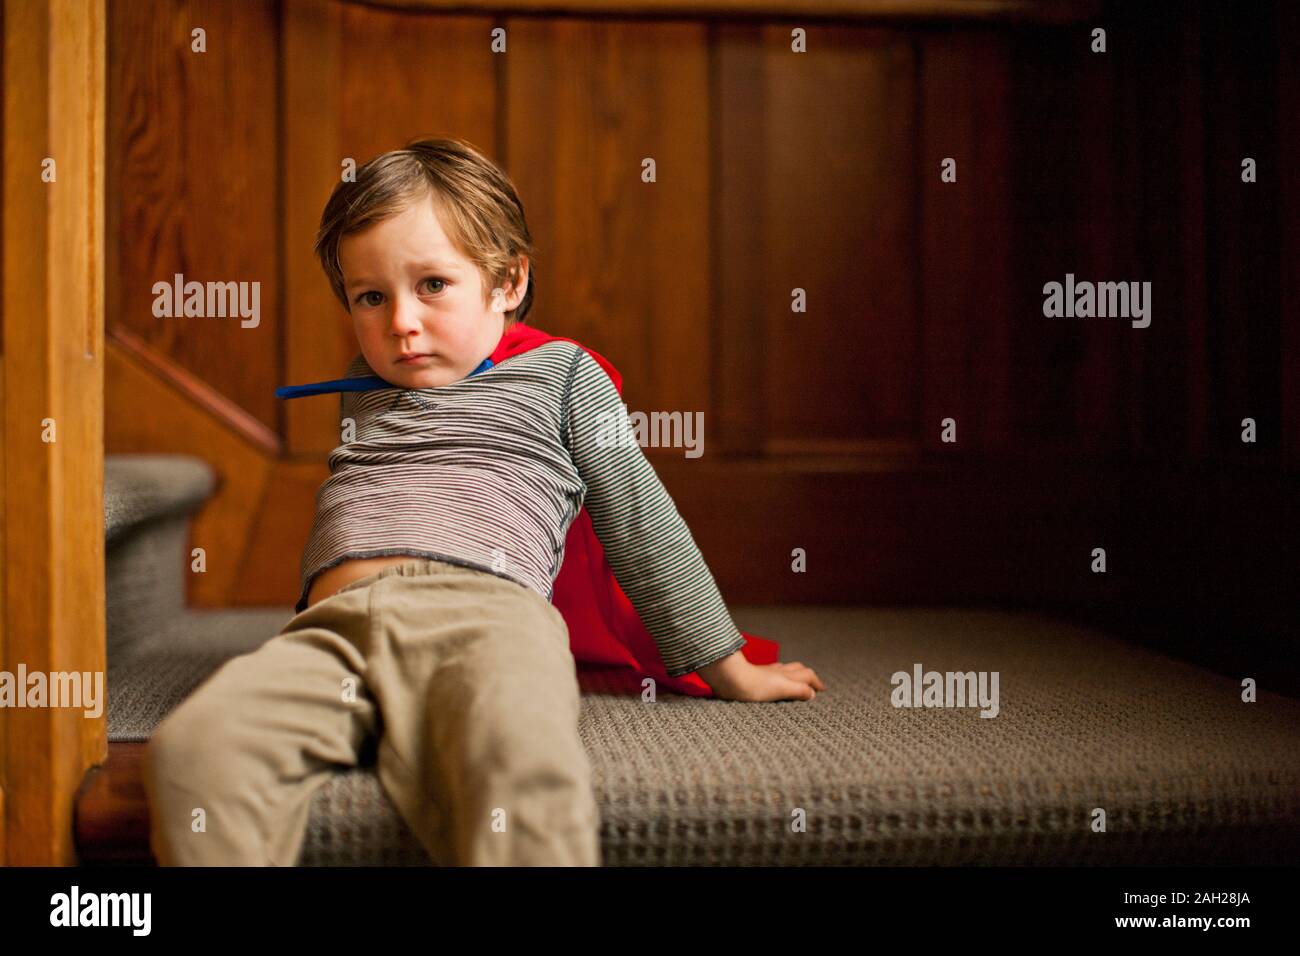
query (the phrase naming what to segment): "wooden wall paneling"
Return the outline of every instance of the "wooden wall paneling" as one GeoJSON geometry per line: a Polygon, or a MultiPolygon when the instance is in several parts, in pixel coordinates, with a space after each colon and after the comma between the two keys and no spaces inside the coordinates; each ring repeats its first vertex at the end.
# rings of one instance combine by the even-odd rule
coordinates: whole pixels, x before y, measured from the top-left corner
{"type": "MultiPolygon", "coordinates": [[[[649,362],[638,346],[641,328],[631,335],[626,318],[638,279],[612,240],[611,227],[619,194],[597,164],[607,153],[619,160],[624,149],[620,143],[608,148],[603,142],[620,114],[618,101],[606,102],[603,85],[590,82],[599,69],[594,61],[601,36],[596,26],[583,21],[522,19],[506,21],[513,46],[507,65],[504,97],[507,167],[520,194],[537,250],[538,286],[529,322],[554,334],[575,338],[612,359],[629,385],[635,381],[643,388],[649,362]]],[[[640,174],[634,158],[628,158],[629,176],[640,174]]],[[[643,266],[639,272],[643,277],[651,271],[643,266]]]]}
{"type": "Polygon", "coordinates": [[[1161,237],[1158,247],[1177,257],[1180,275],[1181,306],[1174,332],[1160,336],[1164,342],[1181,329],[1186,381],[1182,393],[1173,395],[1170,404],[1171,413],[1185,416],[1186,441],[1169,452],[1195,463],[1204,463],[1209,452],[1210,385],[1209,380],[1207,288],[1206,270],[1207,256],[1204,107],[1201,64],[1203,38],[1199,5],[1192,7],[1183,20],[1178,34],[1176,75],[1181,80],[1173,97],[1178,124],[1173,136],[1180,162],[1171,168],[1178,170],[1181,233],[1176,247],[1161,237]]]}
{"type": "MultiPolygon", "coordinates": [[[[511,19],[512,54],[507,63],[509,168],[522,195],[542,263],[536,324],[555,334],[573,337],[610,358],[624,375],[624,399],[630,410],[708,411],[711,391],[710,145],[706,29],[699,23],[511,19]],[[654,158],[656,182],[642,182],[643,159],[654,158]]],[[[706,420],[705,449],[711,448],[706,420]]]]}
{"type": "Polygon", "coordinates": [[[1136,19],[1126,30],[1123,85],[1119,92],[1122,111],[1115,119],[1134,152],[1132,186],[1122,201],[1132,209],[1133,232],[1138,254],[1131,278],[1153,282],[1152,324],[1123,337],[1134,359],[1132,388],[1126,410],[1130,428],[1129,451],[1174,461],[1203,462],[1206,452],[1208,410],[1205,281],[1206,236],[1203,98],[1200,73],[1200,27],[1196,5],[1180,8],[1176,17],[1166,6],[1159,8],[1170,15],[1136,19]]]}
{"type": "Polygon", "coordinates": [[[325,461],[313,462],[278,461],[270,464],[257,506],[248,517],[249,548],[237,571],[229,603],[248,606],[295,605],[299,589],[300,557],[310,535],[317,491],[330,474],[325,461]]]}
{"type": "MultiPolygon", "coordinates": [[[[1196,325],[1179,355],[1148,335],[1119,320],[1043,318],[1041,285],[1073,271],[1080,279],[1161,277],[1183,258],[1187,308],[1195,310],[1197,208],[1186,209],[1181,237],[1145,221],[1199,191],[1197,167],[1184,163],[1158,191],[1158,129],[1121,142],[1112,106],[1143,123],[1159,90],[1137,95],[1122,57],[1105,63],[1087,50],[1087,30],[924,34],[919,61],[911,36],[832,24],[811,28],[809,54],[789,52],[789,26],[516,17],[507,21],[509,54],[491,55],[488,35],[497,15],[411,13],[292,0],[281,7],[285,152],[273,158],[284,181],[286,319],[282,373],[257,388],[338,375],[356,346],[309,248],[343,155],[362,161],[419,135],[461,135],[501,161],[515,178],[541,249],[536,325],[604,351],[626,374],[630,409],[706,409],[706,450],[769,458],[692,460],[648,449],[730,600],[1139,600],[1152,582],[1172,595],[1189,560],[1173,550],[1199,533],[1189,523],[1178,538],[1154,489],[1139,498],[1164,510],[1144,521],[1113,473],[1094,469],[1066,482],[1049,467],[1019,475],[1012,464],[955,475],[861,455],[932,447],[934,407],[963,397],[983,448],[1051,455],[1137,448],[1166,413],[1130,404],[1173,387],[1195,409],[1196,325]],[[1130,552],[1146,535],[1176,564],[1100,578],[1086,573],[1088,543],[1114,541],[1130,552]],[[958,180],[992,191],[944,195],[930,150],[949,135],[969,142],[974,165],[1011,168],[1006,180],[987,182],[963,162],[958,180]],[[806,541],[817,575],[789,574],[789,549],[806,541]],[[935,311],[944,297],[981,303],[960,321],[935,311]],[[789,313],[789,288],[809,288],[811,312],[789,313]],[[640,183],[640,157],[657,158],[659,183],[640,183]],[[962,363],[947,365],[950,335],[964,335],[962,363]],[[936,266],[944,240],[965,251],[936,266]],[[1081,102],[1107,83],[1115,101],[1081,102]],[[944,234],[944,215],[962,223],[961,233],[944,234]]],[[[288,603],[296,596],[297,564],[337,420],[336,395],[284,404],[290,461],[162,385],[128,356],[109,349],[110,399],[128,412],[107,434],[123,450],[193,450],[221,468],[223,488],[195,524],[196,543],[208,542],[209,575],[192,577],[196,605],[288,603]]],[[[125,98],[121,131],[138,171],[121,188],[152,191],[144,233],[119,226],[122,247],[188,244],[192,225],[169,214],[186,195],[180,178],[161,200],[147,170],[164,184],[173,159],[157,160],[143,97],[125,98]]],[[[1198,143],[1200,106],[1182,91],[1154,116],[1188,113],[1169,138],[1198,143]]],[[[1160,53],[1140,66],[1168,96],[1177,81],[1160,53]]],[[[1180,36],[1185,64],[1196,63],[1193,43],[1180,36]]],[[[1171,498],[1195,510],[1203,499],[1171,498]]]]}
{"type": "Polygon", "coordinates": [[[1244,22],[1243,35],[1236,68],[1245,79],[1243,118],[1247,120],[1250,133],[1249,149],[1265,157],[1280,157],[1260,189],[1247,189],[1240,182],[1240,161],[1237,166],[1238,183],[1242,185],[1250,240],[1241,251],[1249,258],[1240,278],[1246,281],[1258,273],[1260,281],[1247,285],[1243,312],[1250,317],[1245,356],[1249,364],[1251,382],[1250,407],[1271,423],[1256,446],[1240,445],[1241,415],[1235,421],[1238,448],[1250,459],[1272,468],[1282,468],[1282,445],[1284,430],[1284,382],[1276,357],[1283,352],[1285,316],[1283,312],[1283,266],[1280,260],[1284,231],[1297,228],[1296,220],[1282,220],[1281,183],[1290,175],[1294,154],[1282,159],[1277,146],[1283,134],[1278,123],[1276,105],[1280,97],[1281,73],[1294,71],[1295,44],[1287,45],[1274,34],[1274,26],[1265,15],[1244,22]]]}
{"type": "Polygon", "coordinates": [[[922,376],[919,436],[923,448],[951,453],[1005,449],[1011,439],[1011,278],[1010,156],[1012,132],[1008,105],[1011,79],[1008,43],[999,33],[925,33],[919,38],[921,91],[920,125],[922,141],[919,158],[921,255],[919,264],[921,344],[917,358],[922,376]],[[956,421],[956,445],[941,442],[941,420],[951,417],[956,421]],[[956,162],[956,182],[943,182],[940,167],[949,158],[956,162]]]}
{"type": "Polygon", "coordinates": [[[1204,76],[1206,140],[1207,285],[1209,316],[1207,347],[1209,352],[1211,400],[1210,438],[1214,459],[1221,461],[1232,453],[1237,436],[1229,434],[1229,423],[1240,418],[1245,388],[1237,373],[1241,370],[1229,360],[1233,352],[1232,342],[1240,333],[1234,329],[1243,317],[1228,314],[1224,284],[1232,285],[1234,270],[1242,265],[1235,255],[1222,256],[1227,237],[1234,231],[1233,225],[1225,220],[1236,210],[1235,204],[1225,204],[1225,191],[1241,189],[1232,154],[1240,152],[1233,131],[1232,77],[1223,75],[1229,68],[1225,63],[1229,56],[1219,50],[1230,38],[1231,10],[1206,10],[1206,34],[1202,51],[1204,76]]]}
{"type": "Polygon", "coordinates": [[[917,447],[917,365],[916,224],[915,62],[911,40],[898,34],[829,26],[807,27],[807,53],[791,52],[791,28],[775,24],[764,28],[766,126],[764,206],[767,242],[753,281],[762,283],[768,331],[764,381],[769,391],[767,450],[775,454],[860,453],[886,447],[905,451],[917,447]],[[807,312],[791,312],[792,289],[806,290],[807,312]]]}
{"type": "Polygon", "coordinates": [[[266,548],[288,560],[291,552],[283,541],[253,539],[253,521],[270,465],[270,455],[144,366],[121,347],[110,341],[107,351],[105,403],[115,413],[105,418],[104,445],[114,453],[184,453],[203,459],[217,471],[217,487],[213,498],[196,514],[191,527],[190,546],[205,548],[206,572],[188,574],[187,602],[196,607],[216,607],[238,602],[237,585],[249,550],[266,548]]]}
{"type": "MultiPolygon", "coordinates": [[[[336,173],[341,156],[355,157],[359,165],[384,152],[403,147],[409,140],[431,136],[463,137],[491,158],[500,156],[496,118],[500,106],[496,75],[498,59],[512,54],[492,54],[490,32],[495,23],[492,17],[402,13],[348,4],[342,8],[342,33],[339,124],[342,156],[331,155],[329,164],[336,173]]],[[[320,208],[327,197],[320,196],[320,208]]]]}
{"type": "Polygon", "coordinates": [[[1271,24],[1212,5],[1206,11],[1206,41],[1205,47],[1207,219],[1209,231],[1210,350],[1214,385],[1211,424],[1216,452],[1221,459],[1249,462],[1266,462],[1279,451],[1281,430],[1280,379],[1275,358],[1281,347],[1278,181],[1290,171],[1266,169],[1267,158],[1275,154],[1277,75],[1271,24]],[[1249,445],[1240,440],[1242,418],[1254,417],[1258,424],[1257,444],[1249,445]],[[1241,160],[1248,155],[1258,162],[1257,183],[1242,183],[1241,160]]]}
{"type": "MultiPolygon", "coordinates": [[[[3,336],[6,347],[3,382],[3,558],[3,671],[104,674],[105,662],[103,471],[103,323],[105,108],[105,9],[102,0],[8,0],[4,3],[3,94],[3,336]],[[53,181],[42,181],[45,159],[55,160],[53,181]],[[46,440],[46,419],[52,419],[53,440],[46,440]]],[[[85,707],[59,706],[11,708],[1,714],[0,788],[3,792],[4,862],[12,866],[74,864],[72,801],[87,769],[106,757],[106,715],[85,716],[85,707]]]]}
{"type": "Polygon", "coordinates": [[[1177,104],[1167,91],[1155,96],[1162,76],[1179,77],[1179,30],[1175,27],[1164,44],[1143,44],[1135,31],[1125,31],[1124,55],[1118,59],[1113,124],[1119,132],[1115,144],[1119,178],[1117,197],[1127,235],[1117,237],[1123,264],[1110,281],[1151,282],[1153,311],[1150,326],[1140,329],[1122,319],[1109,320],[1117,325],[1125,399],[1117,410],[1115,445],[1133,458],[1186,447],[1182,384],[1185,378],[1187,331],[1177,317],[1182,314],[1181,271],[1174,256],[1177,246],[1174,238],[1182,232],[1181,177],[1170,174],[1187,160],[1179,154],[1178,117],[1169,110],[1177,104]]]}
{"type": "MultiPolygon", "coordinates": [[[[341,62],[343,54],[342,5],[328,0],[287,0],[281,8],[283,152],[277,157],[284,200],[283,249],[285,320],[278,352],[282,356],[283,384],[299,384],[340,377],[357,350],[346,311],[335,297],[313,251],[321,214],[331,191],[343,173],[339,131],[342,121],[341,62]]],[[[340,443],[338,402],[327,398],[285,401],[277,400],[288,455],[326,454],[340,443]]],[[[365,157],[354,157],[360,166],[365,157]]]]}
{"type": "Polygon", "coordinates": [[[151,1],[111,5],[111,72],[114,163],[119,163],[113,196],[119,276],[110,291],[109,322],[134,332],[152,348],[210,384],[272,429],[279,423],[273,390],[279,383],[279,211],[277,183],[277,20],[274,0],[203,5],[151,1]],[[154,283],[171,282],[177,273],[189,281],[258,284],[259,324],[245,327],[239,317],[154,317],[154,283]],[[192,51],[192,30],[206,30],[206,52],[192,51]]]}
{"type": "MultiPolygon", "coordinates": [[[[1117,113],[1124,96],[1131,59],[1145,51],[1132,51],[1133,34],[1110,29],[1107,54],[1092,53],[1088,31],[1067,31],[1069,75],[1076,81],[1076,127],[1061,144],[1072,156],[1068,179],[1061,184],[1073,197],[1071,230],[1080,240],[1070,268],[1077,282],[1130,281],[1151,277],[1135,275],[1131,247],[1132,218],[1126,205],[1132,200],[1132,171],[1127,167],[1131,139],[1136,133],[1125,128],[1117,113]]],[[[1093,316],[1042,320],[1077,326],[1083,347],[1072,367],[1069,401],[1078,448],[1100,455],[1120,455],[1128,451],[1120,425],[1127,398],[1127,380],[1124,359],[1127,337],[1146,331],[1133,328],[1127,319],[1093,316]]],[[[1064,275],[1052,277],[1064,282],[1064,275]]]]}
{"type": "Polygon", "coordinates": [[[890,474],[851,467],[813,467],[801,461],[752,457],[728,459],[706,455],[696,462],[666,458],[654,462],[728,603],[784,603],[865,602],[908,583],[909,532],[894,517],[913,505],[907,491],[915,484],[897,482],[890,474]],[[806,573],[791,573],[792,550],[803,548],[807,562],[806,573]]]}
{"type": "Polygon", "coordinates": [[[760,455],[764,447],[768,384],[763,377],[767,362],[766,318],[769,306],[762,298],[763,286],[755,278],[755,263],[764,262],[766,158],[761,146],[766,140],[767,104],[764,95],[762,32],[760,26],[721,22],[710,26],[712,64],[709,97],[712,106],[715,182],[712,225],[714,270],[712,319],[714,357],[713,447],[728,455],[760,455]]]}
{"type": "MultiPolygon", "coordinates": [[[[711,214],[714,199],[708,68],[707,28],[700,22],[658,23],[645,43],[636,24],[623,25],[612,34],[617,44],[610,52],[624,62],[625,124],[635,132],[628,144],[634,149],[641,140],[645,155],[656,159],[656,183],[639,182],[639,157],[631,164],[617,164],[619,172],[636,171],[622,181],[629,194],[654,205],[641,237],[659,275],[673,277],[671,281],[653,282],[637,297],[654,359],[644,392],[632,391],[633,400],[646,393],[648,404],[628,404],[632,410],[662,410],[704,415],[703,455],[716,449],[709,440],[713,392],[712,306],[713,278],[711,214]],[[638,119],[638,100],[647,108],[644,118],[638,119]]],[[[635,249],[636,233],[629,231],[627,249],[635,249]]]]}
{"type": "MultiPolygon", "coordinates": [[[[1179,588],[1168,579],[1188,572],[1189,560],[1178,553],[1179,541],[1205,536],[1198,530],[1166,533],[1202,520],[1204,492],[1173,469],[1085,461],[1052,461],[1041,456],[1017,453],[955,469],[942,462],[922,462],[903,471],[886,463],[867,468],[846,457],[837,465],[775,459],[707,460],[698,464],[669,460],[655,464],[730,603],[977,604],[1027,608],[1147,607],[1174,603],[1179,588]],[[1089,543],[1100,526],[1118,529],[1106,543],[1117,573],[1096,576],[1089,571],[1089,543]],[[791,549],[800,547],[807,553],[807,573],[790,573],[791,549]],[[1149,562],[1133,544],[1149,538],[1158,543],[1158,559],[1149,562]]],[[[1217,558],[1202,551],[1192,565],[1199,584],[1225,572],[1217,558]]]]}
{"type": "Polygon", "coordinates": [[[801,20],[824,18],[842,19],[857,18],[882,20],[1003,21],[1034,23],[1074,22],[1097,14],[1102,7],[1102,0],[483,0],[468,4],[463,0],[347,0],[352,2],[410,10],[466,9],[528,11],[551,14],[634,16],[639,15],[668,16],[693,15],[735,19],[754,18],[797,17],[801,20]]]}
{"type": "Polygon", "coordinates": [[[1205,459],[1208,404],[1206,369],[1204,106],[1200,72],[1201,37],[1198,5],[1164,3],[1125,10],[1126,16],[1112,21],[1112,33],[1118,36],[1114,126],[1122,135],[1115,140],[1121,154],[1119,208],[1123,216],[1120,249],[1129,248],[1128,278],[1152,282],[1152,319],[1148,329],[1131,329],[1121,339],[1130,362],[1122,417],[1127,423],[1127,439],[1119,444],[1130,454],[1188,461],[1205,459]]]}
{"type": "Polygon", "coordinates": [[[1070,160],[1077,132],[1073,90],[1061,78],[1071,76],[1071,45],[1080,41],[1070,32],[1036,31],[1012,34],[1014,71],[1011,98],[1015,134],[1011,161],[1012,173],[1013,260],[1011,301],[1012,445],[1017,450],[1035,449],[1044,454],[1078,453],[1074,438],[1074,401],[1069,389],[1069,370],[1085,346],[1081,324],[1076,320],[1046,318],[1043,313],[1045,283],[1064,282],[1067,272],[1078,272],[1078,260],[1073,241],[1077,208],[1073,166],[1070,160]]]}
{"type": "Polygon", "coordinates": [[[1178,395],[1177,379],[1182,363],[1183,337],[1169,320],[1179,313],[1181,300],[1177,273],[1156,250],[1167,243],[1167,233],[1154,237],[1156,222],[1176,223],[1180,220],[1176,182],[1168,173],[1170,164],[1151,177],[1153,155],[1168,154],[1174,137],[1153,135],[1153,128],[1161,128],[1158,110],[1146,100],[1153,83],[1152,62],[1167,63],[1169,52],[1178,46],[1171,37],[1153,54],[1148,44],[1125,43],[1122,57],[1116,58],[1114,101],[1111,125],[1115,132],[1112,150],[1115,185],[1117,235],[1112,237],[1117,259],[1115,275],[1103,278],[1118,282],[1138,283],[1139,291],[1150,281],[1150,326],[1135,329],[1130,318],[1100,319],[1111,324],[1115,332],[1114,381],[1118,402],[1110,427],[1110,447],[1131,460],[1148,454],[1148,435],[1158,428],[1151,421],[1148,392],[1154,387],[1162,395],[1178,395]],[[1157,315],[1165,319],[1159,326],[1155,320],[1157,315]]]}
{"type": "MultiPolygon", "coordinates": [[[[1275,164],[1278,171],[1279,217],[1282,226],[1280,240],[1282,341],[1279,357],[1281,365],[1284,466],[1290,472],[1300,471],[1300,187],[1294,175],[1284,175],[1282,170],[1292,170],[1300,151],[1300,70],[1279,67],[1277,109],[1275,114],[1278,136],[1275,164]]],[[[1277,41],[1279,50],[1293,50],[1300,46],[1300,8],[1292,4],[1277,4],[1277,41]]]]}

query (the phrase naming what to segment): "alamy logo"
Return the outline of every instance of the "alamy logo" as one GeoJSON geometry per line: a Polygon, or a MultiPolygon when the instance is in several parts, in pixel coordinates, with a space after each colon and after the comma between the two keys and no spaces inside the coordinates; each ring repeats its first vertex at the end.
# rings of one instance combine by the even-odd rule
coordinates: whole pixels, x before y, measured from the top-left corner
{"type": "Polygon", "coordinates": [[[134,936],[148,936],[151,930],[151,893],[88,893],[82,896],[77,885],[73,885],[69,893],[56,893],[51,898],[50,925],[56,927],[96,927],[123,926],[132,927],[134,936]]]}
{"type": "Polygon", "coordinates": [[[155,297],[152,314],[157,317],[240,317],[242,328],[256,328],[260,323],[260,282],[185,282],[183,275],[178,273],[170,284],[161,280],[151,287],[155,297]]]}
{"type": "Polygon", "coordinates": [[[0,708],[9,707],[29,708],[52,707],[81,708],[85,717],[96,718],[103,712],[103,672],[28,672],[25,663],[19,663],[17,674],[0,670],[0,708]]]}
{"type": "Polygon", "coordinates": [[[611,411],[602,412],[598,417],[597,448],[626,447],[636,444],[641,446],[686,448],[685,458],[699,458],[703,451],[703,413],[662,412],[658,411],[647,414],[640,411],[628,414],[626,404],[622,404],[622,414],[611,411]]]}
{"type": "Polygon", "coordinates": [[[943,672],[931,671],[923,673],[921,663],[914,663],[912,674],[903,671],[895,672],[890,678],[895,690],[891,693],[891,702],[895,708],[908,707],[981,707],[980,718],[995,718],[999,711],[999,672],[943,672]]]}
{"type": "Polygon", "coordinates": [[[1116,317],[1132,319],[1131,326],[1137,328],[1147,328],[1151,321],[1151,282],[1075,282],[1073,273],[1067,273],[1065,283],[1049,282],[1043,286],[1044,301],[1043,314],[1047,317],[1116,317]]]}

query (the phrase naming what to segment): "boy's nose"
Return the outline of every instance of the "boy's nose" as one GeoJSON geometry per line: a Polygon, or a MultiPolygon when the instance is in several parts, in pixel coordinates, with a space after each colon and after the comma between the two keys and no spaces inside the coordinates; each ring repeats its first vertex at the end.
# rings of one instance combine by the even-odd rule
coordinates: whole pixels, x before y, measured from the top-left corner
{"type": "Polygon", "coordinates": [[[390,332],[396,337],[405,337],[420,330],[420,324],[415,307],[399,301],[395,302],[390,317],[390,332]]]}

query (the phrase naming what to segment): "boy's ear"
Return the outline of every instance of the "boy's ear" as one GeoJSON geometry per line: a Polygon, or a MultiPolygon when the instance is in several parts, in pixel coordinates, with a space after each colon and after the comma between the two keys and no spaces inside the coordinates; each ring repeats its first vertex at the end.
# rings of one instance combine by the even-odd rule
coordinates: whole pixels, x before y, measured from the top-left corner
{"type": "Polygon", "coordinates": [[[529,258],[525,255],[521,255],[517,261],[513,275],[514,286],[518,301],[514,304],[513,308],[518,308],[522,303],[528,287],[529,258]]]}
{"type": "Polygon", "coordinates": [[[521,285],[521,278],[527,270],[528,260],[526,256],[521,256],[517,262],[511,266],[507,278],[507,282],[498,294],[493,295],[492,307],[494,311],[504,312],[518,308],[522,302],[527,288],[526,283],[521,285]],[[517,301],[507,305],[506,299],[517,297],[517,301]]]}

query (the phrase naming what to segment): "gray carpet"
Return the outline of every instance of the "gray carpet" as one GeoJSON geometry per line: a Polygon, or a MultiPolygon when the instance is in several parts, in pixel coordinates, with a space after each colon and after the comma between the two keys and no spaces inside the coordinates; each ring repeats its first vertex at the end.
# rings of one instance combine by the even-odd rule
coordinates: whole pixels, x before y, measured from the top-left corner
{"type": "MultiPolygon", "coordinates": [[[[782,659],[807,662],[829,686],[813,702],[741,703],[662,694],[655,704],[603,691],[599,680],[586,680],[580,731],[592,760],[600,808],[603,862],[607,865],[904,865],[1300,862],[1300,701],[1262,691],[1256,704],[1241,703],[1239,682],[1123,644],[1090,630],[1033,614],[974,610],[741,607],[732,611],[741,628],[782,642],[782,659]],[[889,675],[919,662],[927,670],[1000,672],[1000,715],[982,719],[974,709],[894,709],[889,675]],[[1090,829],[1094,807],[1106,812],[1106,833],[1090,829]]],[[[229,656],[251,650],[277,632],[293,613],[289,608],[184,613],[119,655],[109,668],[109,740],[143,740],[163,716],[229,656]]],[[[362,768],[341,771],[316,793],[301,861],[305,865],[428,864],[428,859],[392,807],[363,758],[362,768]]]]}
{"type": "Polygon", "coordinates": [[[107,455],[104,466],[104,514],[106,541],[105,581],[107,650],[110,663],[131,649],[136,642],[156,633],[185,613],[185,579],[189,572],[190,517],[212,493],[216,480],[213,470],[199,458],[176,455],[107,455]]]}
{"type": "Polygon", "coordinates": [[[217,477],[211,467],[197,457],[171,454],[115,454],[104,457],[105,542],[111,546],[122,535],[141,524],[163,518],[188,515],[212,495],[217,477]]]}

